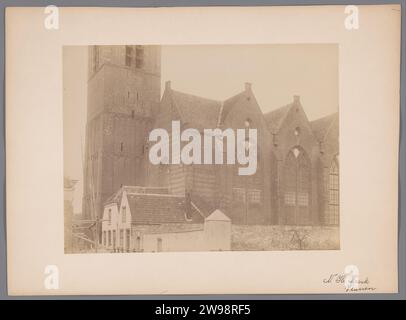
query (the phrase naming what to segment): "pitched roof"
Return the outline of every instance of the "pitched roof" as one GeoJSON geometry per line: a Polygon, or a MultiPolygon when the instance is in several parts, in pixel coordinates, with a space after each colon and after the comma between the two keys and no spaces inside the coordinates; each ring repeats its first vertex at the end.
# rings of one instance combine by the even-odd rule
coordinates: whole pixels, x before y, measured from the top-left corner
{"type": "Polygon", "coordinates": [[[290,104],[284,106],[277,109],[264,114],[265,121],[267,125],[271,132],[271,133],[275,133],[278,132],[283,122],[290,110],[294,105],[294,103],[290,103],[290,104]]]}
{"type": "Polygon", "coordinates": [[[219,101],[205,98],[193,95],[180,92],[179,91],[171,90],[172,94],[172,100],[179,112],[182,120],[190,124],[194,127],[198,129],[209,128],[215,128],[217,124],[218,115],[220,111],[222,103],[219,101]]]}
{"type": "Polygon", "coordinates": [[[190,194],[190,199],[192,203],[192,207],[196,210],[197,210],[199,214],[203,215],[205,218],[209,216],[216,208],[215,204],[211,202],[209,202],[203,199],[203,198],[196,194],[190,194]]]}
{"type": "Polygon", "coordinates": [[[169,195],[147,194],[131,194],[127,196],[132,218],[132,223],[141,224],[152,224],[175,223],[187,223],[185,211],[186,213],[185,197],[181,196],[169,195]]]}
{"type": "Polygon", "coordinates": [[[207,221],[227,221],[227,222],[231,221],[223,212],[218,209],[217,209],[204,220],[207,221]]]}
{"type": "Polygon", "coordinates": [[[143,194],[169,194],[169,189],[165,187],[153,187],[133,186],[122,186],[121,188],[107,199],[104,204],[109,204],[114,203],[119,204],[121,201],[124,190],[125,191],[129,194],[138,194],[136,193],[143,194]]]}
{"type": "Polygon", "coordinates": [[[244,91],[241,92],[231,97],[223,102],[223,105],[221,109],[221,113],[219,116],[219,124],[223,124],[227,116],[240,99],[246,96],[246,92],[244,91]]]}
{"type": "Polygon", "coordinates": [[[337,112],[335,113],[334,113],[316,120],[310,121],[310,125],[318,141],[323,141],[330,127],[335,120],[338,120],[338,112],[337,112]]]}

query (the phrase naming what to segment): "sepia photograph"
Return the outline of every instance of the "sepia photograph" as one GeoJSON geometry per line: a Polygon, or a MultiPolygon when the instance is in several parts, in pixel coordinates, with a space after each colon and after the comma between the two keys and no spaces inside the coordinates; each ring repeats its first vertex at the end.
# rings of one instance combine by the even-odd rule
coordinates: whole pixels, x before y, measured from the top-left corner
{"type": "Polygon", "coordinates": [[[198,45],[192,46],[128,45],[69,46],[63,48],[64,167],[65,253],[92,253],[186,251],[340,250],[339,156],[338,44],[290,44],[284,45],[198,45]]]}
{"type": "MultiPolygon", "coordinates": [[[[7,291],[10,296],[141,296],[226,295],[352,295],[398,294],[400,286],[402,223],[399,190],[401,102],[401,5],[332,5],[169,7],[96,6],[90,7],[11,7],[6,9],[5,130],[6,154],[7,291]]],[[[175,311],[167,303],[156,305],[154,317],[175,311]]]]}

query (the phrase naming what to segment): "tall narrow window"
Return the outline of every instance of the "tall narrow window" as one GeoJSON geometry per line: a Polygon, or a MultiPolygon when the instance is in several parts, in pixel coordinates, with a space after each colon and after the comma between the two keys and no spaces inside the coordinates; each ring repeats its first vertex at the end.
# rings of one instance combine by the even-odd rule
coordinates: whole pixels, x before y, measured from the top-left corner
{"type": "Polygon", "coordinates": [[[296,147],[289,152],[285,161],[284,190],[285,218],[286,223],[295,225],[298,224],[305,224],[309,223],[310,193],[310,174],[311,172],[310,161],[303,149],[296,147]]]}
{"type": "Polygon", "coordinates": [[[109,229],[108,234],[108,246],[111,246],[111,232],[109,229]]]}
{"type": "Polygon", "coordinates": [[[130,67],[132,63],[133,50],[132,46],[125,46],[125,65],[128,67],[130,67]]]}
{"type": "Polygon", "coordinates": [[[113,237],[112,235],[113,239],[113,248],[116,249],[116,230],[113,230],[113,237]]]}
{"type": "Polygon", "coordinates": [[[93,56],[93,72],[96,72],[98,70],[99,66],[99,46],[94,46],[93,51],[94,49],[93,56]]]}
{"type": "Polygon", "coordinates": [[[124,143],[122,142],[121,141],[120,147],[120,151],[123,152],[124,147],[124,143]]]}
{"type": "Polygon", "coordinates": [[[135,64],[136,62],[136,68],[142,68],[144,63],[144,48],[141,46],[136,46],[136,59],[135,64]]]}
{"type": "Polygon", "coordinates": [[[130,229],[126,229],[126,238],[125,243],[126,241],[125,247],[126,245],[126,251],[128,252],[130,249],[130,229]]]}
{"type": "Polygon", "coordinates": [[[126,221],[126,208],[124,205],[122,208],[122,223],[125,223],[126,221]]]}
{"type": "Polygon", "coordinates": [[[163,239],[159,238],[157,240],[157,252],[161,252],[162,250],[162,240],[163,239]]]}
{"type": "Polygon", "coordinates": [[[124,238],[123,229],[120,229],[119,238],[119,245],[122,250],[123,248],[123,243],[124,239],[123,241],[124,238]]]}
{"type": "Polygon", "coordinates": [[[135,112],[133,109],[131,112],[131,118],[134,119],[135,117],[135,112]]]}
{"type": "Polygon", "coordinates": [[[137,236],[136,239],[136,251],[141,251],[141,240],[140,236],[137,236]]]}
{"type": "Polygon", "coordinates": [[[108,223],[111,224],[112,212],[111,208],[110,210],[109,208],[108,215],[108,223]]]}
{"type": "Polygon", "coordinates": [[[338,162],[336,158],[332,162],[329,170],[328,187],[328,205],[325,217],[325,224],[332,225],[339,225],[339,171],[338,162]]]}

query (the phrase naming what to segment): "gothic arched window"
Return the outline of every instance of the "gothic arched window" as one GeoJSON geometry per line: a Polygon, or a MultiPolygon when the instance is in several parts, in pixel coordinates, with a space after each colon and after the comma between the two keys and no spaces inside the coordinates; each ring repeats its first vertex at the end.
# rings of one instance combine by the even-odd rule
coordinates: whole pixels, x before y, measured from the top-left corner
{"type": "Polygon", "coordinates": [[[329,169],[328,184],[328,204],[325,217],[325,224],[332,225],[339,225],[339,169],[338,162],[337,158],[334,158],[331,164],[329,169]]]}
{"type": "Polygon", "coordinates": [[[133,55],[133,47],[131,46],[125,46],[125,65],[128,67],[130,67],[132,63],[133,55]]]}
{"type": "Polygon", "coordinates": [[[308,224],[310,219],[310,212],[309,210],[310,206],[311,184],[311,164],[309,159],[304,150],[298,147],[294,147],[288,154],[285,161],[284,188],[284,196],[285,218],[285,223],[294,225],[299,224],[308,224]]]}
{"type": "Polygon", "coordinates": [[[100,61],[99,56],[99,46],[94,46],[93,49],[93,72],[96,72],[98,70],[100,61]]]}

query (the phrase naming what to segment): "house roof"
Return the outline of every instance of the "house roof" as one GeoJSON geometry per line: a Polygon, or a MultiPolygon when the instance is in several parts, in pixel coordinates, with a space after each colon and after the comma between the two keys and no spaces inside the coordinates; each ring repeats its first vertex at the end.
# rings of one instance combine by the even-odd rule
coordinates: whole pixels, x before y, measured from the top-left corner
{"type": "Polygon", "coordinates": [[[335,120],[338,120],[338,112],[332,114],[310,122],[310,125],[318,141],[323,141],[328,131],[332,124],[335,120]]]}
{"type": "Polygon", "coordinates": [[[219,101],[205,98],[193,95],[180,92],[179,91],[171,90],[172,94],[172,100],[179,112],[181,118],[184,122],[189,124],[198,129],[209,128],[215,128],[217,124],[218,115],[220,111],[222,103],[219,101]]]}
{"type": "Polygon", "coordinates": [[[215,204],[211,202],[204,200],[203,198],[196,194],[190,194],[190,199],[193,205],[191,206],[201,214],[205,218],[209,216],[216,208],[215,204]]]}
{"type": "Polygon", "coordinates": [[[124,190],[125,191],[129,194],[169,194],[169,189],[165,187],[153,187],[133,186],[122,186],[117,192],[112,195],[106,200],[104,204],[109,204],[114,203],[119,204],[121,201],[124,190]]]}
{"type": "Polygon", "coordinates": [[[181,196],[169,195],[147,194],[128,194],[127,198],[131,213],[132,219],[132,223],[139,224],[152,224],[175,223],[183,223],[187,222],[186,217],[186,210],[185,197],[181,196]]]}
{"type": "Polygon", "coordinates": [[[289,104],[281,107],[277,109],[264,114],[265,121],[268,127],[272,133],[274,133],[278,132],[283,122],[290,110],[294,105],[294,102],[289,104]]]}

